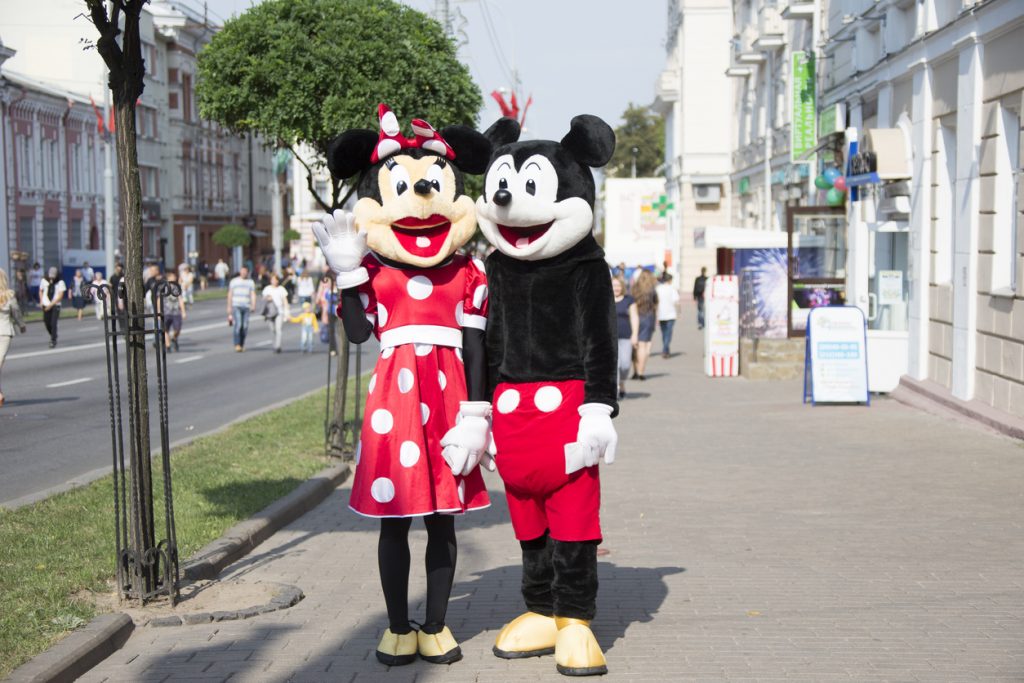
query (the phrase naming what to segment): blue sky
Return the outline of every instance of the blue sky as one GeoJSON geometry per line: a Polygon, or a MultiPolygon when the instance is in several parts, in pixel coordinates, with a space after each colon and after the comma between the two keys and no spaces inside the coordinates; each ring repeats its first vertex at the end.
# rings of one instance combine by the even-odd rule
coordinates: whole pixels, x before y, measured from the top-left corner
{"type": "MultiPolygon", "coordinates": [[[[457,13],[456,28],[464,34],[459,56],[467,63],[486,100],[480,123],[484,128],[500,115],[499,107],[488,95],[494,89],[511,87],[510,70],[514,68],[519,76],[523,99],[532,93],[534,101],[525,121],[530,137],[559,139],[567,132],[571,117],[582,112],[598,115],[615,127],[629,102],[648,104],[653,100],[655,80],[665,64],[665,44],[666,0],[634,0],[626,3],[614,0],[449,0],[453,13],[457,13]]],[[[252,0],[207,0],[212,13],[226,18],[249,7],[252,0]]],[[[405,4],[425,12],[433,12],[436,0],[404,0],[405,4]]],[[[200,0],[185,0],[200,9],[200,0]]]]}

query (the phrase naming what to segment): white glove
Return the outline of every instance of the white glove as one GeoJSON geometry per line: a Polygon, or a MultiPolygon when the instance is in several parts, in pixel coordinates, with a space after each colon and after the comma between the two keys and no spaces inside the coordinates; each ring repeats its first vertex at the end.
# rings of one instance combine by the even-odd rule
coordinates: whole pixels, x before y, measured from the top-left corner
{"type": "Polygon", "coordinates": [[[617,441],[617,434],[611,419],[612,407],[604,404],[596,403],[582,404],[578,410],[581,417],[578,429],[577,440],[564,446],[567,475],[584,468],[597,465],[603,454],[605,465],[614,463],[617,441]]]}
{"type": "Polygon", "coordinates": [[[340,289],[355,287],[368,281],[369,277],[365,268],[361,266],[362,260],[367,253],[366,234],[358,231],[354,225],[354,217],[352,213],[338,209],[331,214],[325,213],[318,222],[312,224],[312,230],[330,268],[338,274],[337,282],[340,289]]]}
{"type": "Polygon", "coordinates": [[[491,404],[484,401],[462,401],[455,425],[441,438],[442,455],[455,476],[465,476],[480,464],[490,442],[490,420],[491,404]]]}

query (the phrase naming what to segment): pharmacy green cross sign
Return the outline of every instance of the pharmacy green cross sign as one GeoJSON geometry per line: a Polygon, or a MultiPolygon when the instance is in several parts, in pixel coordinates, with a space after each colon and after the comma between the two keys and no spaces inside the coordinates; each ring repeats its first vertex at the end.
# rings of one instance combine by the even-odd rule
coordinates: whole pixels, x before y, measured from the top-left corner
{"type": "Polygon", "coordinates": [[[666,217],[667,212],[674,209],[674,203],[668,202],[666,195],[661,195],[657,201],[652,203],[652,209],[658,212],[659,217],[663,218],[666,217]]]}

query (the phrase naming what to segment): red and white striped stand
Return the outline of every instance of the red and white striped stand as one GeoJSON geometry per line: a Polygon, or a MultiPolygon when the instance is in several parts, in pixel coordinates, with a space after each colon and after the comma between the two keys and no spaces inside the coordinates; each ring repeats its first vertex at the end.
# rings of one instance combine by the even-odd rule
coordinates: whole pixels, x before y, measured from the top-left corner
{"type": "Polygon", "coordinates": [[[704,358],[705,373],[712,377],[731,377],[739,375],[739,281],[737,275],[715,275],[710,281],[705,297],[704,358]]]}

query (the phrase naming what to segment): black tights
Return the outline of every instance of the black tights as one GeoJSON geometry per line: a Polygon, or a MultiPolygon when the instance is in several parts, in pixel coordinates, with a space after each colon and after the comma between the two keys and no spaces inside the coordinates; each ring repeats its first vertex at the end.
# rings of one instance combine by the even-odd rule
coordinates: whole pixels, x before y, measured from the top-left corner
{"type": "MultiPolygon", "coordinates": [[[[426,617],[421,629],[426,633],[439,633],[444,626],[447,607],[452,587],[457,556],[457,546],[454,527],[454,516],[433,514],[423,518],[428,536],[425,558],[427,583],[426,617]]],[[[391,631],[397,634],[407,633],[411,630],[408,614],[408,589],[410,566],[410,553],[408,543],[408,535],[412,518],[383,518],[381,522],[381,529],[378,547],[378,563],[391,631]]]]}

